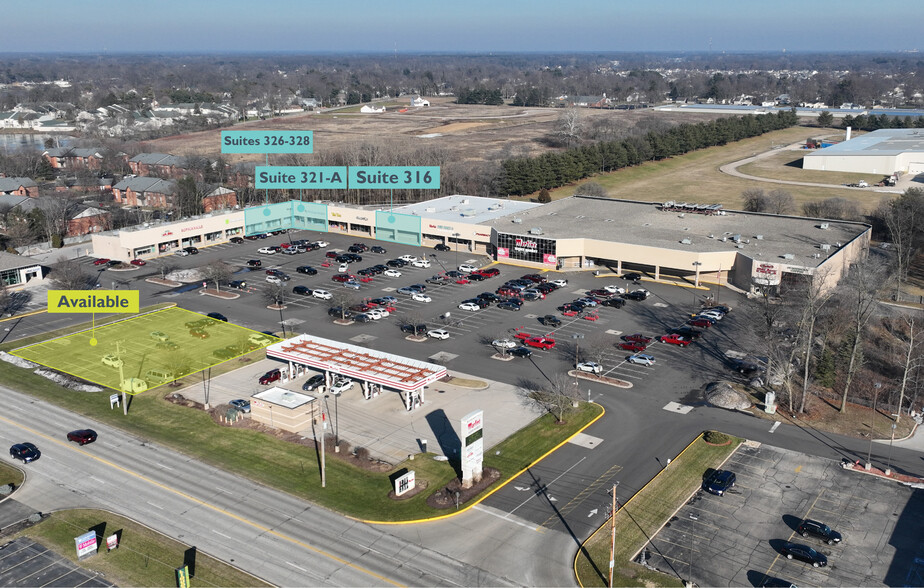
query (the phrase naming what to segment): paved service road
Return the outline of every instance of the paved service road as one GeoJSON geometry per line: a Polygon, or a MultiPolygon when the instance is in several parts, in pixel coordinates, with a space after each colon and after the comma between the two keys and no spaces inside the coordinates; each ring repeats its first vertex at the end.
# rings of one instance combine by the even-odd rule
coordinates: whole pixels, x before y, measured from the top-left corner
{"type": "Polygon", "coordinates": [[[2,387],[5,400],[0,439],[8,445],[29,439],[42,450],[42,458],[25,466],[28,477],[15,499],[40,512],[73,507],[105,508],[127,516],[233,564],[273,584],[283,586],[369,586],[374,585],[453,586],[510,585],[508,580],[456,559],[416,545],[372,527],[180,455],[166,449],[2,387]],[[98,442],[80,448],[65,439],[66,431],[89,426],[100,434],[98,442]]]}

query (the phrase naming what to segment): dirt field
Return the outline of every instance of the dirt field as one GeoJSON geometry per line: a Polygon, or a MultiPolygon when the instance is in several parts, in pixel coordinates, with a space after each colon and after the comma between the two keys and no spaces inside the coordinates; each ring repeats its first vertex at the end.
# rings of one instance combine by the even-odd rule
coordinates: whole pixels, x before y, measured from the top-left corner
{"type": "MultiPolygon", "coordinates": [[[[488,160],[513,156],[538,154],[548,150],[540,139],[553,133],[563,110],[551,108],[526,108],[499,106],[458,105],[451,102],[451,98],[431,99],[431,106],[399,112],[395,107],[382,114],[361,114],[344,110],[302,114],[237,124],[235,130],[301,129],[314,131],[315,153],[352,148],[362,143],[377,142],[390,148],[427,146],[445,151],[449,160],[488,160]]],[[[141,143],[145,151],[187,155],[196,154],[212,157],[220,154],[220,131],[216,130],[167,137],[141,143]]],[[[629,129],[646,120],[692,122],[711,119],[715,116],[655,112],[647,110],[581,110],[585,125],[599,119],[609,119],[616,130],[629,129]]],[[[241,161],[264,161],[261,155],[232,155],[227,158],[235,163],[241,161]]]]}

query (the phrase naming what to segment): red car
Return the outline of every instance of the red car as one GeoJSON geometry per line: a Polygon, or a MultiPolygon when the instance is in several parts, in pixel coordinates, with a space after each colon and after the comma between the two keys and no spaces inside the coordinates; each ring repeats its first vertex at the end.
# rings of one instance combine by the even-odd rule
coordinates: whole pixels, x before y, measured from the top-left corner
{"type": "Polygon", "coordinates": [[[588,295],[593,297],[606,298],[610,297],[612,294],[605,290],[601,289],[593,289],[588,292],[588,295]]]}
{"type": "Polygon", "coordinates": [[[338,273],[333,275],[331,279],[336,282],[340,283],[344,283],[350,281],[355,280],[355,276],[349,274],[343,273],[342,274],[338,273]]]}
{"type": "Polygon", "coordinates": [[[91,429],[85,429],[68,432],[67,436],[68,441],[75,442],[82,446],[94,442],[97,438],[97,433],[91,429]]]}
{"type": "Polygon", "coordinates": [[[494,277],[499,275],[500,271],[495,268],[487,268],[474,272],[486,277],[494,277]]]}
{"type": "Polygon", "coordinates": [[[102,258],[94,260],[93,265],[102,265],[107,264],[109,263],[110,259],[105,258],[102,258]]]}
{"type": "Polygon", "coordinates": [[[190,335],[197,338],[204,339],[209,337],[209,333],[205,329],[201,328],[192,328],[189,332],[190,335]]]}
{"type": "Polygon", "coordinates": [[[555,347],[555,340],[550,338],[542,337],[532,337],[524,340],[524,344],[528,346],[533,347],[544,349],[550,349],[555,347]]]}
{"type": "Polygon", "coordinates": [[[327,251],[325,255],[326,258],[334,259],[338,257],[340,254],[334,251],[327,251]]]}
{"type": "Polygon", "coordinates": [[[269,371],[263,375],[259,379],[259,383],[262,385],[267,385],[273,382],[275,382],[281,379],[281,373],[280,369],[275,369],[269,371]]]}
{"type": "Polygon", "coordinates": [[[712,322],[706,319],[701,318],[697,319],[692,319],[687,323],[692,326],[704,328],[708,328],[712,326],[712,322]]]}
{"type": "Polygon", "coordinates": [[[639,342],[633,342],[624,342],[617,345],[621,349],[634,352],[639,352],[643,351],[647,348],[647,344],[639,342]]]}
{"type": "Polygon", "coordinates": [[[641,334],[634,334],[630,335],[622,336],[625,341],[641,343],[647,345],[652,341],[652,338],[645,336],[641,334]]]}
{"type": "Polygon", "coordinates": [[[513,296],[517,294],[517,291],[511,288],[507,287],[501,287],[496,290],[495,293],[500,296],[513,296]]]}
{"type": "Polygon", "coordinates": [[[142,260],[138,259],[134,259],[130,261],[131,266],[132,265],[138,266],[142,266],[146,265],[146,262],[142,260]]]}
{"type": "Polygon", "coordinates": [[[660,341],[663,343],[668,343],[680,346],[685,347],[689,345],[691,341],[677,334],[671,334],[667,335],[661,336],[660,341]]]}

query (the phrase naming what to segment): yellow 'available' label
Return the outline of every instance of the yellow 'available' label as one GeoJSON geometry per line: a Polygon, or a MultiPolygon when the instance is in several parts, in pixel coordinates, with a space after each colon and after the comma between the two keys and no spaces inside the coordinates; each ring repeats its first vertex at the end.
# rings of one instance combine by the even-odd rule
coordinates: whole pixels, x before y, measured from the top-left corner
{"type": "Polygon", "coordinates": [[[48,307],[47,312],[52,313],[138,313],[140,309],[140,303],[139,290],[48,290],[48,307]]]}

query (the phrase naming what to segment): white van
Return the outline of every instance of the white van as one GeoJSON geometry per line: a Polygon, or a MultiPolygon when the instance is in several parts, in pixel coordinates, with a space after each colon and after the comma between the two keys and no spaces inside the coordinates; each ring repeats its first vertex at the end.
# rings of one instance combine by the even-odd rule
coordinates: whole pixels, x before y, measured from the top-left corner
{"type": "Polygon", "coordinates": [[[146,372],[145,375],[146,380],[149,381],[160,383],[174,380],[174,376],[171,372],[161,369],[151,369],[146,372]]]}

